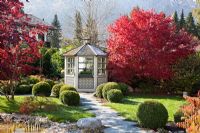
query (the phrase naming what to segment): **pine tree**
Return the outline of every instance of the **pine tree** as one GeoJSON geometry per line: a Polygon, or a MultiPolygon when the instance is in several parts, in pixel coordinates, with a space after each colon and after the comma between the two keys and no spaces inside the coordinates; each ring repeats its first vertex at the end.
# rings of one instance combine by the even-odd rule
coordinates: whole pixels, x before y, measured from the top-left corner
{"type": "Polygon", "coordinates": [[[197,27],[196,27],[192,13],[191,11],[188,15],[187,19],[186,20],[186,27],[187,31],[195,36],[199,35],[198,34],[197,31],[197,27]]]}
{"type": "Polygon", "coordinates": [[[179,29],[179,19],[177,11],[175,11],[173,17],[174,22],[176,25],[178,31],[179,29]]]}
{"type": "Polygon", "coordinates": [[[58,18],[57,13],[54,17],[54,19],[52,23],[52,24],[55,28],[52,33],[51,42],[51,47],[58,48],[60,47],[60,42],[61,40],[60,39],[62,35],[61,34],[61,26],[59,21],[58,18]]]}
{"type": "Polygon", "coordinates": [[[74,39],[78,41],[79,45],[80,44],[82,43],[83,35],[82,37],[83,32],[82,34],[83,31],[82,26],[82,20],[81,15],[79,11],[76,11],[75,18],[75,32],[74,39]]]}
{"type": "Polygon", "coordinates": [[[184,11],[182,9],[181,17],[179,23],[180,29],[185,28],[185,22],[184,11]]]}

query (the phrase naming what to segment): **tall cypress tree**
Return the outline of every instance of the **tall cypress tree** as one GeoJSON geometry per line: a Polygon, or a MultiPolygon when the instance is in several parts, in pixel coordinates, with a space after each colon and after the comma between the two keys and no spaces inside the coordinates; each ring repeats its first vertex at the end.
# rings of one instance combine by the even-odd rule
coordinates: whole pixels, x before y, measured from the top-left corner
{"type": "Polygon", "coordinates": [[[74,39],[76,39],[77,40],[79,44],[81,44],[83,37],[82,36],[83,32],[82,25],[82,20],[81,15],[79,11],[76,11],[75,18],[75,29],[74,33],[75,31],[74,35],[74,39]]]}
{"type": "Polygon", "coordinates": [[[179,29],[179,19],[177,11],[175,11],[173,17],[174,22],[176,25],[178,31],[179,29]]]}
{"type": "Polygon", "coordinates": [[[187,31],[195,36],[199,35],[198,34],[197,31],[197,27],[196,27],[192,13],[191,11],[188,15],[187,19],[186,20],[186,27],[187,31]]]}
{"type": "Polygon", "coordinates": [[[184,11],[182,9],[181,16],[179,23],[180,29],[185,28],[185,24],[186,26],[185,22],[184,11]]]}
{"type": "Polygon", "coordinates": [[[55,14],[54,19],[52,23],[52,24],[54,27],[55,28],[52,33],[51,42],[51,47],[58,48],[60,47],[60,42],[61,40],[60,39],[62,35],[61,32],[61,26],[59,21],[58,18],[57,14],[55,14]]]}

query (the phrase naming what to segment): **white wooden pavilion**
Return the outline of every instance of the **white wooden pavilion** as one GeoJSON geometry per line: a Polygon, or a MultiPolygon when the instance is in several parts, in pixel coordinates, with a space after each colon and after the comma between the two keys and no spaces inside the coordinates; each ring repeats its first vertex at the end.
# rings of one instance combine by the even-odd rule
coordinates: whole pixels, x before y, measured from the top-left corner
{"type": "Polygon", "coordinates": [[[98,46],[87,43],[86,44],[71,50],[64,54],[65,60],[65,74],[64,78],[65,80],[65,84],[68,84],[73,86],[80,92],[94,92],[97,86],[103,83],[107,82],[107,73],[106,69],[107,61],[107,53],[100,49],[98,46]]]}

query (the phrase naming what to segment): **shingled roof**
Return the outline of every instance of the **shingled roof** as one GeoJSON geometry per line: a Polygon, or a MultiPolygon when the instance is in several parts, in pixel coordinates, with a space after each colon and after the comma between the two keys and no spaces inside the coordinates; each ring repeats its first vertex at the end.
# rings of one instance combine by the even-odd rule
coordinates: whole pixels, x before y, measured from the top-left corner
{"type": "Polygon", "coordinates": [[[98,47],[94,45],[90,44],[87,44],[80,46],[65,53],[64,56],[107,56],[107,53],[103,51],[98,47]]]}
{"type": "Polygon", "coordinates": [[[53,29],[55,29],[55,27],[50,24],[49,24],[43,20],[31,14],[26,14],[25,16],[21,18],[21,21],[26,22],[31,26],[35,26],[40,25],[48,26],[48,28],[53,29]]]}

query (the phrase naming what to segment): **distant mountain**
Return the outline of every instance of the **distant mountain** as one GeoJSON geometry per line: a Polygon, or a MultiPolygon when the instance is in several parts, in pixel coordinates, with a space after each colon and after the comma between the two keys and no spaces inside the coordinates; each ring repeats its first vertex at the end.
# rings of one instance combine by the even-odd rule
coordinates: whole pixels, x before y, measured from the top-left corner
{"type": "MultiPolygon", "coordinates": [[[[31,14],[32,14],[42,19],[44,18],[47,22],[51,23],[55,14],[58,14],[58,16],[62,26],[63,31],[62,29],[64,35],[70,37],[72,37],[73,33],[73,28],[71,23],[74,16],[74,13],[76,9],[81,9],[83,4],[83,0],[33,0],[29,2],[25,2],[27,0],[21,0],[19,1],[23,1],[25,5],[25,12],[31,14]]],[[[112,5],[112,1],[113,2],[115,3],[115,7],[113,8],[112,12],[108,18],[106,18],[106,23],[107,24],[102,27],[106,29],[107,25],[111,23],[116,20],[119,16],[126,14],[129,14],[133,7],[139,6],[140,8],[147,9],[153,9],[158,12],[163,12],[167,14],[167,15],[171,15],[176,11],[181,14],[181,10],[184,9],[185,17],[195,6],[195,0],[100,0],[106,2],[105,7],[103,6],[98,5],[103,11],[100,12],[106,11],[106,6],[112,5]]]]}
{"type": "MultiPolygon", "coordinates": [[[[187,14],[192,11],[193,7],[194,9],[196,5],[195,3],[195,0],[123,0],[124,3],[127,3],[124,1],[128,1],[128,5],[130,9],[127,10],[127,7],[122,7],[125,9],[121,9],[125,11],[126,9],[129,13],[131,11],[129,10],[135,6],[139,6],[140,8],[147,9],[153,9],[158,12],[163,12],[169,15],[173,14],[175,10],[179,13],[181,13],[182,9],[184,10],[185,14],[187,14]]],[[[122,1],[120,0],[118,2],[119,5],[121,5],[122,1]]]]}

